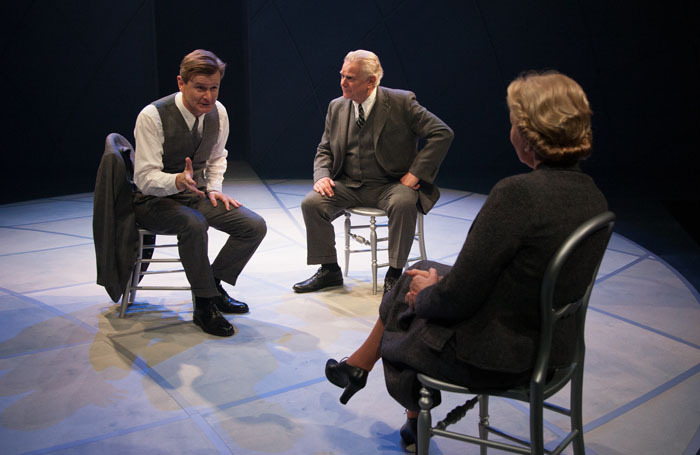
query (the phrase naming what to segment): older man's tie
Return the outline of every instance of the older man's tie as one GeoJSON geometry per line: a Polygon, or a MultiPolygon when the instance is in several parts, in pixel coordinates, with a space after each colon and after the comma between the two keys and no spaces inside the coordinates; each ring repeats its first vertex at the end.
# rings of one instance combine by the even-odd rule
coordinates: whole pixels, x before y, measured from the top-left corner
{"type": "Polygon", "coordinates": [[[356,121],[358,128],[362,128],[364,126],[365,122],[365,117],[364,110],[361,104],[358,105],[359,115],[356,121]]]}

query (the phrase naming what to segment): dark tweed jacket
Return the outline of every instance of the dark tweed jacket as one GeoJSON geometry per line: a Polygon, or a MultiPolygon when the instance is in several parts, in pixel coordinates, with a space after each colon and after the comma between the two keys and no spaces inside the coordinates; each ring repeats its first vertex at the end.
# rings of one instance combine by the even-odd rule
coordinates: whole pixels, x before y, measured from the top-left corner
{"type": "MultiPolygon", "coordinates": [[[[473,223],[468,236],[453,267],[439,266],[444,279],[418,294],[414,312],[403,301],[410,279],[402,278],[393,292],[384,297],[379,313],[386,326],[380,351],[385,365],[387,386],[391,394],[409,409],[417,409],[415,370],[468,386],[484,386],[481,379],[470,373],[473,369],[522,375],[531,369],[536,354],[539,321],[538,310],[541,278],[550,258],[566,236],[583,222],[607,209],[606,200],[591,178],[576,168],[557,168],[540,165],[536,171],[503,179],[496,185],[473,223]]],[[[560,277],[561,285],[556,295],[557,301],[570,301],[582,295],[588,283],[588,279],[579,279],[582,273],[590,276],[602,247],[591,248],[578,257],[573,268],[564,271],[560,277]]],[[[555,333],[550,365],[564,364],[573,357],[574,328],[573,319],[561,321],[555,333]]],[[[419,264],[423,269],[435,264],[419,264]]]]}

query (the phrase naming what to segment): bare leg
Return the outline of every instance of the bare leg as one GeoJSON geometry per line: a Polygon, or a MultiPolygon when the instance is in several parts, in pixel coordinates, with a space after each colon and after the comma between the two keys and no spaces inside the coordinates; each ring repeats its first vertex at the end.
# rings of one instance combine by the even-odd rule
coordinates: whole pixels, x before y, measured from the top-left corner
{"type": "Polygon", "coordinates": [[[350,355],[346,362],[349,365],[361,368],[367,371],[371,371],[374,366],[381,356],[380,351],[380,344],[384,329],[384,325],[379,317],[372,330],[367,338],[364,342],[354,353],[350,355]]]}

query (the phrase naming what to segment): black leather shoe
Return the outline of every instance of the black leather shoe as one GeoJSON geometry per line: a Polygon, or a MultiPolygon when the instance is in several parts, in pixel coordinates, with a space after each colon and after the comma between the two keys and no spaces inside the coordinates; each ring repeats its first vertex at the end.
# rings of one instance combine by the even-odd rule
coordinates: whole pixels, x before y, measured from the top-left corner
{"type": "Polygon", "coordinates": [[[223,300],[220,296],[212,298],[199,298],[195,297],[193,317],[193,322],[205,332],[217,336],[226,337],[234,335],[235,331],[233,326],[224,318],[217,308],[217,300],[223,300]]]}
{"type": "Polygon", "coordinates": [[[384,282],[383,293],[385,294],[391,291],[395,285],[397,281],[397,278],[392,278],[394,277],[386,276],[384,282]]]}
{"type": "Polygon", "coordinates": [[[342,285],[343,283],[342,273],[340,269],[336,271],[330,271],[321,267],[320,267],[316,273],[307,280],[294,284],[293,289],[296,293],[314,292],[329,287],[342,285]]]}
{"type": "Polygon", "coordinates": [[[341,404],[346,404],[355,393],[365,387],[367,381],[368,371],[361,368],[348,365],[345,360],[338,362],[333,359],[329,359],[326,364],[325,370],[325,374],[328,380],[335,385],[344,389],[340,399],[341,404]]]}
{"type": "Polygon", "coordinates": [[[400,430],[400,435],[403,448],[408,452],[416,452],[417,432],[417,418],[407,418],[406,422],[403,425],[400,430]]]}
{"type": "Polygon", "coordinates": [[[244,314],[249,312],[249,308],[247,304],[243,302],[239,301],[232,297],[228,295],[228,294],[220,283],[216,285],[222,299],[216,299],[216,306],[219,311],[223,313],[232,314],[244,314]]]}

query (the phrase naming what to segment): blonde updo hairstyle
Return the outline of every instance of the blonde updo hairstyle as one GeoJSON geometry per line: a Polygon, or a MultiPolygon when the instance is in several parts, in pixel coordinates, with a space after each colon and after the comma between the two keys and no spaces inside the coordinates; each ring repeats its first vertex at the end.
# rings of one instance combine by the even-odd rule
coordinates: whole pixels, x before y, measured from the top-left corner
{"type": "Polygon", "coordinates": [[[507,90],[507,103],[515,125],[522,136],[535,153],[537,159],[545,163],[557,165],[570,165],[590,155],[592,149],[591,110],[583,89],[572,79],[554,70],[542,73],[530,72],[522,75],[510,83],[507,90]]]}

